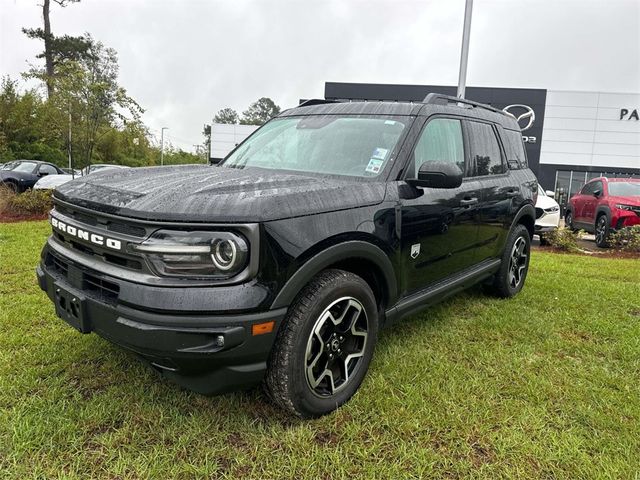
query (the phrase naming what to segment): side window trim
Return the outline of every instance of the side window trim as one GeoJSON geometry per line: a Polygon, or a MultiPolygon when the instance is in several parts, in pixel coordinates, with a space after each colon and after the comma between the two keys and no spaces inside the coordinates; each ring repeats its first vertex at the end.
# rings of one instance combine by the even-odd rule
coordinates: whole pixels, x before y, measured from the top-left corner
{"type": "MultiPolygon", "coordinates": [[[[463,178],[467,178],[470,171],[469,168],[470,164],[469,143],[466,137],[465,126],[466,117],[454,115],[440,114],[434,114],[427,117],[423,124],[419,127],[419,131],[415,138],[415,139],[407,157],[406,166],[400,177],[402,179],[410,178],[409,176],[415,163],[415,151],[426,128],[431,121],[439,119],[457,120],[460,122],[462,139],[463,141],[463,153],[465,165],[463,173],[463,178]]],[[[415,176],[416,172],[413,173],[415,176]]]]}

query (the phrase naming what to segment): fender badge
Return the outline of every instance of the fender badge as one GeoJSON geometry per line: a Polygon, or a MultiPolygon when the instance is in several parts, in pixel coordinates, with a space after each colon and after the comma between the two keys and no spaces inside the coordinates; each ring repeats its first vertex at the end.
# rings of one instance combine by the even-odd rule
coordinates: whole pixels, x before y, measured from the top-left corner
{"type": "Polygon", "coordinates": [[[411,250],[410,255],[412,259],[413,259],[417,258],[420,253],[420,245],[419,243],[411,246],[411,250]]]}

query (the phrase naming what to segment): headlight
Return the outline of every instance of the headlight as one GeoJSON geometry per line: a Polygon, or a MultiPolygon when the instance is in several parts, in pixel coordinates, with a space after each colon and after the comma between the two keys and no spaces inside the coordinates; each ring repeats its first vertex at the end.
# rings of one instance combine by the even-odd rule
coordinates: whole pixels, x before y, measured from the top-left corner
{"type": "Polygon", "coordinates": [[[617,209],[629,211],[633,211],[634,209],[634,207],[630,205],[622,204],[616,204],[615,206],[617,209]]]}
{"type": "Polygon", "coordinates": [[[194,231],[188,232],[161,230],[155,232],[145,241],[141,244],[131,246],[133,252],[141,254],[146,260],[151,270],[158,275],[173,277],[187,277],[197,279],[225,279],[233,277],[242,271],[247,265],[249,254],[249,249],[246,241],[241,235],[230,232],[216,232],[194,231]]]}
{"type": "Polygon", "coordinates": [[[554,206],[550,207],[543,210],[547,213],[554,213],[559,211],[559,206],[554,206]]]}

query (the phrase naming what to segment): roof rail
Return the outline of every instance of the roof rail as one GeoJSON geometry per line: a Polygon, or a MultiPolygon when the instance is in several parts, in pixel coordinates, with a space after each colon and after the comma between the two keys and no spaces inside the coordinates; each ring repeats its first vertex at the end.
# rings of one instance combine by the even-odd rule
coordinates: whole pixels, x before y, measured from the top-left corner
{"type": "Polygon", "coordinates": [[[503,111],[492,106],[473,101],[466,99],[442,94],[434,93],[429,93],[422,102],[425,104],[429,104],[446,105],[449,103],[460,103],[469,105],[475,107],[479,108],[483,108],[504,115],[509,115],[503,111]]]}
{"type": "Polygon", "coordinates": [[[306,99],[308,100],[301,101],[298,106],[298,107],[324,104],[341,103],[339,100],[321,99],[306,99]]]}

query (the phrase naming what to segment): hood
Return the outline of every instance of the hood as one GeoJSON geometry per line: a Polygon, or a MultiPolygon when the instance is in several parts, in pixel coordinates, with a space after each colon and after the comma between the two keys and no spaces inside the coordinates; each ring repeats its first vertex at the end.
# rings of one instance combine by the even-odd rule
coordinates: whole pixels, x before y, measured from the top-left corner
{"type": "Polygon", "coordinates": [[[385,183],[364,182],[286,173],[258,168],[237,169],[194,165],[184,166],[139,168],[124,170],[109,170],[85,176],[59,186],[54,193],[55,198],[77,205],[108,213],[140,219],[189,222],[260,222],[377,204],[383,201],[385,193],[385,183]]]}
{"type": "Polygon", "coordinates": [[[558,203],[552,198],[548,196],[539,194],[537,198],[536,205],[534,205],[538,208],[546,209],[550,208],[554,206],[558,206],[558,203]]]}
{"type": "Polygon", "coordinates": [[[635,206],[640,206],[640,196],[609,196],[610,203],[615,203],[628,205],[635,206]]]}

